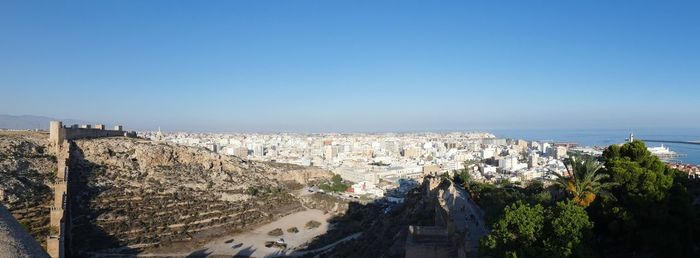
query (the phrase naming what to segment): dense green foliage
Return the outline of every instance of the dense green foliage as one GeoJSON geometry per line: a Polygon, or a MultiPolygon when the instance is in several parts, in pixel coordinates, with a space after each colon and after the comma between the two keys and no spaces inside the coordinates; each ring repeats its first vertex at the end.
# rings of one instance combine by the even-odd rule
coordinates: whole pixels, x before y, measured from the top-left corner
{"type": "MultiPolygon", "coordinates": [[[[560,177],[550,189],[542,189],[542,185],[532,184],[525,188],[483,184],[471,182],[463,182],[479,205],[485,210],[487,222],[491,225],[491,233],[481,240],[480,254],[495,257],[636,257],[698,257],[698,244],[700,240],[700,209],[692,204],[699,193],[698,182],[690,182],[686,174],[671,168],[650,153],[642,142],[636,141],[619,146],[615,144],[606,149],[602,158],[603,168],[592,161],[570,162],[571,168],[569,176],[560,177]],[[553,199],[549,193],[561,192],[562,188],[567,195],[561,196],[555,194],[553,199]]],[[[458,174],[454,180],[469,178],[458,174]]]]}
{"type": "Polygon", "coordinates": [[[350,186],[347,184],[343,183],[343,178],[339,175],[335,174],[331,179],[331,180],[330,184],[322,184],[318,187],[321,189],[328,192],[343,192],[347,190],[350,186]]]}
{"type": "Polygon", "coordinates": [[[483,254],[495,257],[585,257],[589,252],[583,243],[584,239],[590,237],[590,231],[593,226],[585,210],[571,202],[558,202],[555,206],[545,207],[539,204],[532,205],[521,202],[509,205],[505,208],[503,216],[493,224],[491,233],[481,241],[481,249],[483,254]]]}
{"type": "Polygon", "coordinates": [[[261,197],[270,196],[274,196],[287,195],[287,194],[282,188],[276,187],[258,187],[250,186],[252,187],[248,187],[245,191],[245,194],[261,197]]]}
{"type": "Polygon", "coordinates": [[[551,227],[548,231],[552,234],[548,236],[549,240],[545,242],[546,251],[553,257],[564,257],[577,256],[575,257],[589,256],[590,251],[585,244],[591,236],[590,231],[593,225],[589,220],[588,214],[582,207],[574,205],[572,202],[558,202],[551,215],[551,227]]]}
{"type": "Polygon", "coordinates": [[[520,202],[509,205],[504,209],[504,215],[496,222],[492,226],[491,233],[481,241],[481,249],[486,253],[496,257],[508,257],[529,256],[533,257],[537,255],[538,251],[539,238],[541,237],[544,225],[544,208],[540,205],[531,206],[520,202]]]}
{"type": "Polygon", "coordinates": [[[523,201],[530,204],[549,204],[552,199],[549,191],[543,189],[541,184],[530,185],[526,188],[521,188],[516,186],[500,187],[495,185],[480,183],[470,183],[469,189],[473,198],[478,205],[484,210],[486,223],[494,223],[504,212],[504,208],[510,204],[520,201],[523,201]]]}
{"type": "Polygon", "coordinates": [[[591,212],[596,221],[600,226],[595,229],[601,240],[601,247],[610,250],[614,250],[635,253],[649,253],[659,257],[692,257],[695,244],[693,240],[693,224],[697,224],[692,199],[687,190],[688,180],[685,174],[667,166],[655,156],[648,152],[643,142],[637,141],[620,146],[614,145],[606,149],[603,155],[606,167],[605,171],[618,186],[612,189],[612,193],[616,198],[603,198],[592,207],[591,212]]]}
{"type": "Polygon", "coordinates": [[[533,181],[524,188],[514,185],[505,184],[503,183],[495,185],[494,184],[482,183],[474,181],[466,170],[454,171],[453,181],[457,184],[460,185],[470,192],[471,197],[480,207],[485,213],[485,219],[488,224],[495,222],[504,212],[504,208],[508,205],[521,201],[532,204],[552,204],[552,197],[549,190],[544,189],[542,182],[533,181]]]}

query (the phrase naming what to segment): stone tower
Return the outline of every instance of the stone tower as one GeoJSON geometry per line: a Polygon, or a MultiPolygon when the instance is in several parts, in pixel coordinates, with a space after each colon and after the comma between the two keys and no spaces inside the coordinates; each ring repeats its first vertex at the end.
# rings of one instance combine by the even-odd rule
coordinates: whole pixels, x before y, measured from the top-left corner
{"type": "Polygon", "coordinates": [[[50,129],[49,127],[50,134],[49,138],[50,142],[56,145],[62,143],[65,138],[65,130],[63,130],[63,126],[61,121],[51,121],[50,124],[50,129]]]}

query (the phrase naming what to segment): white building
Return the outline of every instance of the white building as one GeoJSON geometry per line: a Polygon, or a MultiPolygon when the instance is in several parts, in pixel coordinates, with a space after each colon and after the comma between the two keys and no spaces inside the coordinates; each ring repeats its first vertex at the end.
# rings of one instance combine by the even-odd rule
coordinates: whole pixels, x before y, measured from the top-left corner
{"type": "Polygon", "coordinates": [[[367,194],[372,195],[376,197],[383,197],[384,195],[384,190],[377,188],[375,184],[366,181],[362,181],[352,185],[351,187],[351,191],[356,194],[361,195],[367,194]]]}
{"type": "Polygon", "coordinates": [[[496,154],[496,148],[490,147],[488,147],[481,150],[481,159],[486,159],[494,157],[496,154]]]}
{"type": "Polygon", "coordinates": [[[499,168],[503,169],[504,170],[510,171],[515,167],[518,162],[518,161],[517,157],[513,156],[509,156],[501,158],[498,161],[499,168]]]}

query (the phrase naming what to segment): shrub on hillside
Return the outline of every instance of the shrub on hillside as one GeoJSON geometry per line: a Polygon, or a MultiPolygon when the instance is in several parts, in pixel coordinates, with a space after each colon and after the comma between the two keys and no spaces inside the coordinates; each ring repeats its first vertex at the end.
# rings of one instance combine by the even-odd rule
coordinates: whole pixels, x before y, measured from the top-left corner
{"type": "Polygon", "coordinates": [[[280,228],[276,228],[276,229],[269,231],[268,234],[270,236],[276,236],[274,237],[280,236],[284,234],[282,229],[280,228]]]}
{"type": "Polygon", "coordinates": [[[313,220],[308,221],[305,225],[305,226],[307,229],[311,229],[319,227],[321,224],[320,222],[313,220]]]}

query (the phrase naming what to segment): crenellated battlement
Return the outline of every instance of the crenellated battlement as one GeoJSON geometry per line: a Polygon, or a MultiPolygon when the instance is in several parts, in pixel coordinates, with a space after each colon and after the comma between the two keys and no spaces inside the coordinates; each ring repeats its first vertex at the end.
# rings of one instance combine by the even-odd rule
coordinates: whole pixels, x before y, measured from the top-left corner
{"type": "Polygon", "coordinates": [[[79,125],[75,124],[68,127],[63,125],[61,121],[51,121],[49,129],[50,133],[49,139],[53,143],[57,145],[65,140],[81,139],[86,138],[118,137],[120,136],[129,137],[135,137],[135,132],[128,132],[123,130],[123,126],[119,125],[114,126],[112,130],[107,130],[104,124],[96,124],[94,128],[90,125],[79,125]]]}
{"type": "Polygon", "coordinates": [[[68,201],[68,188],[70,157],[70,151],[71,145],[69,140],[76,136],[74,129],[64,128],[60,121],[52,121],[50,125],[50,141],[54,144],[57,158],[56,181],[51,187],[54,193],[54,201],[50,211],[49,229],[50,233],[46,243],[47,251],[50,257],[65,257],[65,247],[64,247],[67,228],[70,228],[69,215],[67,211],[69,210],[68,201]]]}
{"type": "Polygon", "coordinates": [[[56,180],[52,187],[54,194],[54,203],[51,208],[50,213],[50,235],[47,239],[47,252],[49,256],[63,258],[66,254],[65,243],[70,236],[71,226],[68,181],[70,177],[70,170],[71,140],[80,139],[111,137],[136,137],[136,133],[124,131],[122,125],[117,125],[111,130],[107,130],[105,124],[87,125],[72,125],[69,127],[64,126],[61,121],[51,121],[49,140],[54,146],[57,159],[56,180]]]}

